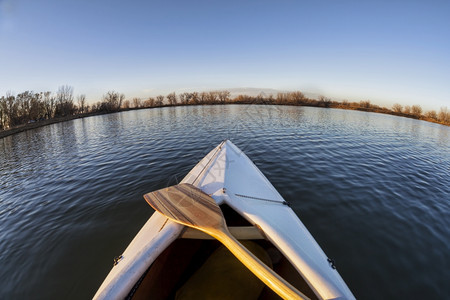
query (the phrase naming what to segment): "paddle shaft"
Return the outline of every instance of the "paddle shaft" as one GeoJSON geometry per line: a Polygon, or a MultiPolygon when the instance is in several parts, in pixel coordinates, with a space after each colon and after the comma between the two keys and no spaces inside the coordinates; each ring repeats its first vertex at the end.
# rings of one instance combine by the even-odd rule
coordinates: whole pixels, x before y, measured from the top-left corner
{"type": "Polygon", "coordinates": [[[301,293],[262,262],[237,241],[230,233],[228,229],[222,212],[215,200],[198,188],[190,184],[182,183],[181,184],[156,191],[144,195],[145,199],[153,208],[166,216],[170,219],[178,223],[197,229],[206,233],[217,239],[231,251],[242,263],[264,283],[281,297],[285,299],[309,299],[301,293]]]}
{"type": "Polygon", "coordinates": [[[303,299],[310,300],[289,283],[268,267],[231,235],[227,229],[224,230],[210,231],[206,232],[215,238],[219,241],[232,252],[232,254],[244,264],[248,269],[271,289],[281,297],[284,299],[303,299]]]}

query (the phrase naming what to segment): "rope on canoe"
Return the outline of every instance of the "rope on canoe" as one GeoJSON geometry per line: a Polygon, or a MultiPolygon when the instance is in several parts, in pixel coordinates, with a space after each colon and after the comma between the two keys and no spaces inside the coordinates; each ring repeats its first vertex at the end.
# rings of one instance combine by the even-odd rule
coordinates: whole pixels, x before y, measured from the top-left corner
{"type": "Polygon", "coordinates": [[[251,196],[244,195],[240,194],[235,194],[235,196],[257,200],[269,202],[282,204],[285,205],[290,206],[290,204],[286,201],[280,201],[269,199],[262,198],[251,196]]]}

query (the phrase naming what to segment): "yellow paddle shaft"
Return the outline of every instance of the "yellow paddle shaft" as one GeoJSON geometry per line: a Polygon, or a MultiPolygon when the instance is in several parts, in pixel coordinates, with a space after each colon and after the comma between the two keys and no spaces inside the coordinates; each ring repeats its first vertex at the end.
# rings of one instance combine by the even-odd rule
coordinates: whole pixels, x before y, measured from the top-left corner
{"type": "Polygon", "coordinates": [[[206,232],[218,240],[233,253],[234,256],[238,259],[256,276],[283,299],[301,299],[310,300],[306,296],[281,277],[261,261],[234,238],[229,232],[217,230],[213,232],[206,232]]]}

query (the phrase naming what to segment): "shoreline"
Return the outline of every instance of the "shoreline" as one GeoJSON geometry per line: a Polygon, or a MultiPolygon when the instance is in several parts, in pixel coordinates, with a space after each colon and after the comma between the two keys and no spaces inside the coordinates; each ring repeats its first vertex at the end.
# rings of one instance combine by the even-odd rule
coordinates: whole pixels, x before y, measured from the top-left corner
{"type": "Polygon", "coordinates": [[[34,122],[16,126],[16,127],[5,130],[1,130],[0,133],[0,139],[8,136],[34,129],[42,127],[53,124],[60,123],[77,119],[93,116],[105,114],[106,113],[86,113],[84,114],[80,114],[69,116],[50,119],[39,121],[34,122]]]}
{"type": "Polygon", "coordinates": [[[415,116],[403,113],[398,113],[385,109],[354,107],[342,107],[342,105],[334,105],[332,104],[327,107],[315,105],[278,104],[276,103],[252,103],[237,102],[233,103],[219,103],[197,104],[178,104],[172,105],[168,104],[160,106],[146,107],[133,108],[121,109],[116,111],[106,112],[94,112],[81,114],[38,121],[21,125],[5,130],[0,130],[0,139],[19,133],[53,124],[60,123],[77,119],[95,116],[115,113],[136,110],[158,108],[166,107],[187,106],[221,105],[228,105],[232,104],[245,105],[270,105],[293,106],[313,107],[324,108],[330,108],[348,110],[353,110],[374,113],[387,114],[395,116],[418,120],[438,124],[445,126],[450,126],[449,124],[438,122],[432,119],[424,118],[419,118],[415,116]]]}

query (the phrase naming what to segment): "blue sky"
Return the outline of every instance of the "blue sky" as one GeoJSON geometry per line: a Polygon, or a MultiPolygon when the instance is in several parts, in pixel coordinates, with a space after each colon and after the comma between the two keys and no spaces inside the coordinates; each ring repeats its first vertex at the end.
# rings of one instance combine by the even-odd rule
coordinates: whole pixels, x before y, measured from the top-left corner
{"type": "Polygon", "coordinates": [[[153,96],[173,91],[221,89],[247,87],[299,90],[339,99],[370,100],[374,103],[390,106],[394,103],[421,105],[425,109],[437,109],[450,104],[450,1],[296,1],[292,0],[268,1],[190,1],[22,0],[0,0],[0,96],[9,91],[17,93],[27,90],[42,91],[56,91],[60,85],[68,84],[74,87],[75,94],[86,94],[88,100],[96,101],[109,90],[123,92],[128,98],[153,96]]]}

